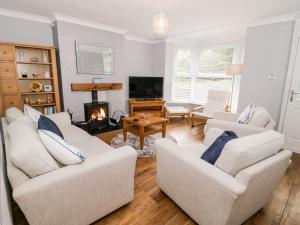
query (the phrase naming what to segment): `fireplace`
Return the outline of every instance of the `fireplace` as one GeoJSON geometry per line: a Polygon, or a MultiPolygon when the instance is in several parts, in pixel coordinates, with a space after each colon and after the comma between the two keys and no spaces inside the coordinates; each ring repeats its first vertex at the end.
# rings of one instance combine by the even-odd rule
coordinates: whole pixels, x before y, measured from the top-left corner
{"type": "Polygon", "coordinates": [[[99,102],[94,101],[90,103],[85,103],[84,105],[85,121],[87,122],[88,126],[88,130],[91,132],[95,131],[99,131],[108,127],[109,125],[109,119],[108,102],[99,102]]]}

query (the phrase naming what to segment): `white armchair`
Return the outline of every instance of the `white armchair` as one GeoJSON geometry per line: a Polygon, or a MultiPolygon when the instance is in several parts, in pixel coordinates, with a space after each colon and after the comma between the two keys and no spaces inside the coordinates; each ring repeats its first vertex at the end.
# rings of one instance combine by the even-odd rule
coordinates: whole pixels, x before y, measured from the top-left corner
{"type": "Polygon", "coordinates": [[[156,141],[155,146],[157,153],[157,182],[160,189],[164,192],[180,207],[192,218],[199,224],[204,225],[239,225],[263,207],[268,201],[286,170],[290,162],[291,152],[282,149],[284,139],[282,135],[274,131],[270,131],[236,139],[229,142],[225,145],[224,149],[214,166],[199,158],[206,149],[216,138],[222,131],[216,128],[208,131],[203,144],[185,147],[179,146],[175,143],[167,139],[160,139],[156,141]]]}
{"type": "MultiPolygon", "coordinates": [[[[255,118],[253,118],[251,122],[251,119],[248,124],[239,124],[237,121],[239,117],[239,113],[216,111],[214,115],[213,119],[208,119],[204,128],[204,133],[206,134],[209,129],[214,128],[218,128],[224,130],[228,130],[233,131],[240,137],[250,135],[257,133],[263,132],[274,129],[276,123],[268,113],[269,117],[269,118],[265,120],[267,121],[263,127],[263,125],[255,122],[255,118]]],[[[261,107],[258,107],[254,110],[257,111],[257,109],[267,111],[261,107]]]]}
{"type": "Polygon", "coordinates": [[[202,106],[194,108],[192,111],[191,116],[191,123],[192,127],[196,126],[197,125],[203,124],[203,122],[196,124],[196,118],[201,118],[199,119],[205,120],[213,118],[214,114],[215,111],[220,110],[224,111],[228,103],[229,95],[230,97],[230,92],[226,91],[214,90],[209,90],[206,104],[202,106]]]}

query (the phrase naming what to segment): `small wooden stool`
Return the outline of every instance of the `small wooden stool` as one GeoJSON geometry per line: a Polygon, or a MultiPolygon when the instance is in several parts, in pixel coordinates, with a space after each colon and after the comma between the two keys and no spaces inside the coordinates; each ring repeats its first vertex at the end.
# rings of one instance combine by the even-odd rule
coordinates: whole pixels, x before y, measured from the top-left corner
{"type": "Polygon", "coordinates": [[[175,116],[180,116],[184,117],[187,116],[190,121],[190,110],[182,106],[165,106],[166,112],[166,117],[168,120],[169,122],[170,118],[170,117],[175,116]]]}

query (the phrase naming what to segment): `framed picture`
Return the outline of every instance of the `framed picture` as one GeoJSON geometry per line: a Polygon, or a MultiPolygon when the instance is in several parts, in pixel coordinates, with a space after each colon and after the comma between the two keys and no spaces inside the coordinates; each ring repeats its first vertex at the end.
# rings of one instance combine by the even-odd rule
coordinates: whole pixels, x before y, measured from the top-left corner
{"type": "Polygon", "coordinates": [[[51,92],[52,90],[52,85],[44,85],[44,92],[51,92]]]}

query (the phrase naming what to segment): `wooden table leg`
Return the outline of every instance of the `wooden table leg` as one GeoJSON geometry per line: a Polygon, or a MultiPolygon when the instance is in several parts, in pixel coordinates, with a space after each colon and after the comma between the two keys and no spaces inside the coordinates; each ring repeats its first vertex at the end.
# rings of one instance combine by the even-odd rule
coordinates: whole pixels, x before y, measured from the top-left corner
{"type": "Polygon", "coordinates": [[[127,139],[127,130],[128,124],[126,120],[123,120],[123,137],[125,142],[127,139]]]}
{"type": "Polygon", "coordinates": [[[140,126],[140,130],[139,134],[140,138],[139,136],[140,140],[140,149],[142,150],[143,149],[144,141],[144,136],[145,138],[144,131],[144,127],[142,126],[140,126]]]}
{"type": "Polygon", "coordinates": [[[166,134],[166,124],[168,123],[164,122],[162,124],[162,137],[165,138],[166,134]]]}

